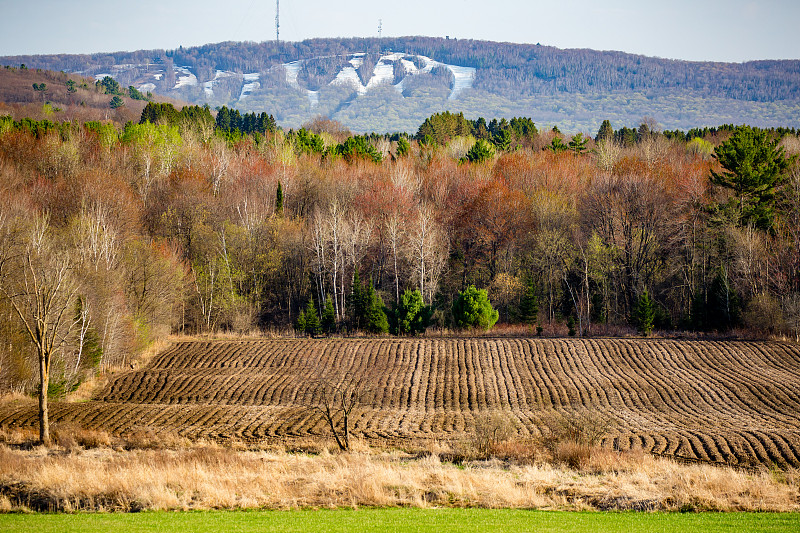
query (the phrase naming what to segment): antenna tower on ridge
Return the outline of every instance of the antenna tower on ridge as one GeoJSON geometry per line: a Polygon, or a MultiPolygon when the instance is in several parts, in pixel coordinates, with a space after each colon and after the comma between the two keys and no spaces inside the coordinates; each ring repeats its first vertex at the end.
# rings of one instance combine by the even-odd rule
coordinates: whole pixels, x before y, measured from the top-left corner
{"type": "Polygon", "coordinates": [[[276,0],[276,14],[275,18],[276,34],[276,43],[280,43],[279,32],[279,0],[276,0]]]}
{"type": "Polygon", "coordinates": [[[382,37],[382,19],[379,19],[378,29],[379,39],[383,38],[382,37]]]}

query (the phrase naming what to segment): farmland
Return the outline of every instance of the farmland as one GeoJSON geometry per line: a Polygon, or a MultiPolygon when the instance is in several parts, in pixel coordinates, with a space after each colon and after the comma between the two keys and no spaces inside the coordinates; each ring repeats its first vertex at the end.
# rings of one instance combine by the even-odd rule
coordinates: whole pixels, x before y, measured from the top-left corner
{"type": "MultiPolygon", "coordinates": [[[[176,342],[146,365],[116,374],[85,403],[53,403],[50,417],[55,424],[71,424],[121,435],[144,429],[154,433],[217,441],[271,442],[330,435],[321,414],[309,408],[317,402],[315,382],[356,379],[365,389],[363,405],[350,420],[353,432],[371,442],[397,445],[463,439],[483,413],[502,412],[511,420],[519,438],[538,437],[545,417],[553,413],[596,412],[614,422],[600,444],[610,450],[637,450],[690,461],[747,466],[800,467],[800,349],[796,344],[776,342],[693,341],[658,339],[523,339],[479,338],[359,339],[334,338],[176,342]]],[[[34,427],[38,419],[34,403],[12,402],[0,407],[0,427],[34,427]]]]}

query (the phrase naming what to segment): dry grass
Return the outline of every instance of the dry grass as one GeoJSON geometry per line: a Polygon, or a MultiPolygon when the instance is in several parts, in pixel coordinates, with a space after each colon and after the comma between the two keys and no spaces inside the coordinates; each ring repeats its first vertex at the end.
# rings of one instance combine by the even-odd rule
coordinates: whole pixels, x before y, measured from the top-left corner
{"type": "Polygon", "coordinates": [[[70,510],[213,509],[385,506],[464,506],[493,508],[719,510],[797,511],[800,507],[798,492],[800,475],[795,471],[753,473],[705,465],[684,465],[643,454],[595,453],[583,472],[539,462],[520,464],[492,460],[467,462],[460,466],[441,461],[436,453],[419,459],[397,451],[371,450],[362,442],[353,453],[331,455],[323,445],[318,455],[272,451],[238,451],[210,445],[172,450],[122,450],[103,447],[87,450],[78,445],[71,448],[14,448],[0,443],[0,510],[70,510]]]}

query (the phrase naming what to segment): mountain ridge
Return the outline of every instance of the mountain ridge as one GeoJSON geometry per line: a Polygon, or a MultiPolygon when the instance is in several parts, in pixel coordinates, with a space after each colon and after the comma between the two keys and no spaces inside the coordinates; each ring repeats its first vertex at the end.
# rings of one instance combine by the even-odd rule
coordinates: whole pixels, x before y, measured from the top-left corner
{"type": "Polygon", "coordinates": [[[644,116],[653,116],[665,129],[747,122],[759,126],[792,126],[800,122],[800,60],[761,60],[738,63],[706,62],[658,58],[622,52],[585,49],[561,49],[548,46],[459,39],[419,37],[390,38],[330,38],[291,42],[224,42],[171,50],[145,50],[84,55],[0,56],[0,62],[75,72],[90,76],[111,75],[121,83],[199,104],[235,107],[243,111],[268,111],[284,126],[295,127],[319,115],[331,116],[355,131],[408,131],[432,113],[448,110],[474,117],[530,116],[539,123],[556,125],[567,131],[590,131],[606,118],[618,126],[633,124],[644,116]],[[345,69],[351,84],[333,82],[345,69]],[[369,83],[377,67],[384,83],[369,83]],[[422,68],[417,62],[431,62],[442,69],[422,68]],[[145,76],[163,73],[162,77],[144,82],[145,76]],[[423,72],[415,76],[408,64],[423,72]],[[357,65],[352,61],[357,55],[364,59],[357,65]],[[454,96],[453,91],[456,82],[462,83],[454,96]]]}

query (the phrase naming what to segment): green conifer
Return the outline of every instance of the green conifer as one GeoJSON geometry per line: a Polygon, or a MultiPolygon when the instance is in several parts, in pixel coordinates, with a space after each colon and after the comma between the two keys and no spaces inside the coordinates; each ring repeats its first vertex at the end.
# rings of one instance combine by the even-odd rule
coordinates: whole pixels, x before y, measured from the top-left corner
{"type": "Polygon", "coordinates": [[[536,285],[532,277],[529,277],[526,285],[526,289],[520,304],[518,312],[518,318],[522,323],[532,325],[537,322],[539,309],[536,285]]]}
{"type": "Polygon", "coordinates": [[[634,307],[632,317],[634,324],[642,335],[648,336],[652,333],[656,313],[655,304],[646,289],[639,297],[634,307]]]}
{"type": "Polygon", "coordinates": [[[316,307],[312,297],[307,304],[305,311],[305,332],[313,336],[320,332],[320,323],[316,307]]]}
{"type": "Polygon", "coordinates": [[[280,181],[278,181],[276,194],[275,209],[275,214],[279,217],[283,217],[283,195],[282,186],[280,181]]]}
{"type": "Polygon", "coordinates": [[[334,332],[336,328],[336,318],[335,311],[331,297],[327,295],[326,300],[321,319],[321,324],[323,332],[329,334],[334,332]]]}

